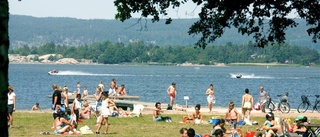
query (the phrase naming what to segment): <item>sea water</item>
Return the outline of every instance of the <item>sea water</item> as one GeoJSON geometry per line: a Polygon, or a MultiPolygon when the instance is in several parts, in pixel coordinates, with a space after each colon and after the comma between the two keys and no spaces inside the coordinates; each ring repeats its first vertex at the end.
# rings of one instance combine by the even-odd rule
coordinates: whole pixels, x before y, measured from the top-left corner
{"type": "MultiPolygon", "coordinates": [[[[101,80],[106,88],[114,77],[118,85],[125,84],[128,95],[136,96],[140,96],[140,101],[169,103],[169,97],[166,91],[169,85],[173,82],[177,83],[177,92],[175,104],[185,105],[184,95],[189,97],[188,104],[192,106],[199,104],[203,106],[207,106],[205,90],[213,83],[216,99],[214,106],[227,107],[229,101],[234,101],[236,107],[240,107],[245,88],[249,89],[254,98],[254,102],[258,100],[260,86],[265,86],[265,91],[275,99],[278,94],[282,95],[286,92],[289,92],[289,100],[292,109],[296,109],[301,101],[300,96],[306,94],[320,94],[319,89],[320,69],[315,67],[273,67],[251,66],[238,66],[226,67],[204,66],[197,67],[189,66],[138,66],[116,65],[64,65],[42,64],[9,64],[9,81],[10,85],[14,86],[17,97],[17,109],[30,109],[37,101],[43,109],[49,109],[52,100],[46,96],[53,94],[52,84],[57,84],[62,87],[67,84],[70,93],[77,89],[77,82],[81,82],[81,94],[83,91],[83,87],[86,86],[90,94],[94,94],[95,88],[101,80]],[[46,72],[55,69],[59,71],[58,75],[52,76],[46,72]],[[239,73],[243,74],[243,78],[235,78],[234,75],[239,73]]],[[[314,102],[314,98],[310,98],[310,102],[314,102]]]]}

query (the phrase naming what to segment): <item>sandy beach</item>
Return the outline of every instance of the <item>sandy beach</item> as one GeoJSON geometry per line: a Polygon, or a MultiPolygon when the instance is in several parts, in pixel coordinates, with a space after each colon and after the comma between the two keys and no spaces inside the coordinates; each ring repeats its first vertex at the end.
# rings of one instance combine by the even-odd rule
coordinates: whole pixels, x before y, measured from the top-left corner
{"type": "MultiPolygon", "coordinates": [[[[309,110],[305,113],[298,113],[296,109],[292,109],[289,113],[282,113],[279,111],[273,112],[277,118],[278,117],[286,118],[293,117],[297,117],[298,115],[302,115],[306,116],[310,118],[320,118],[320,113],[316,112],[312,112],[309,110]]],[[[227,112],[227,108],[219,107],[215,107],[213,108],[213,112],[209,113],[209,111],[208,107],[204,107],[206,106],[202,107],[201,108],[200,112],[204,115],[208,115],[224,117],[225,113],[227,112]]],[[[163,116],[167,114],[170,115],[175,114],[179,114],[184,115],[191,114],[195,111],[194,108],[195,107],[189,107],[185,109],[187,110],[186,111],[176,110],[164,110],[163,116]]],[[[18,110],[15,112],[32,113],[51,113],[53,112],[49,109],[45,109],[41,111],[22,110],[18,110]]],[[[142,112],[142,115],[151,115],[153,112],[154,108],[150,107],[146,107],[142,112]]],[[[251,111],[251,116],[264,117],[266,114],[260,111],[254,110],[251,111]]],[[[240,113],[241,113],[241,108],[236,108],[240,113]]]]}

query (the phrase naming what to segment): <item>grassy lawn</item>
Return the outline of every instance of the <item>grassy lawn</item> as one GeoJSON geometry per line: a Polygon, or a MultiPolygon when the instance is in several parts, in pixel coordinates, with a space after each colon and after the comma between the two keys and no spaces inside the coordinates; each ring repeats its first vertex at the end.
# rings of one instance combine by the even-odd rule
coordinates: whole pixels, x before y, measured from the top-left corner
{"type": "MultiPolygon", "coordinates": [[[[183,127],[189,128],[190,127],[194,128],[197,134],[202,133],[200,134],[210,133],[213,125],[209,124],[202,124],[198,125],[190,124],[185,124],[179,123],[182,119],[182,115],[175,114],[173,115],[163,115],[165,116],[169,116],[173,119],[171,123],[161,122],[153,122],[150,115],[143,115],[142,117],[122,118],[117,118],[113,117],[109,118],[109,126],[108,135],[81,135],[84,136],[97,136],[120,137],[180,137],[179,130],[183,127]]],[[[51,113],[37,113],[21,112],[17,112],[13,114],[14,118],[14,126],[8,130],[11,137],[18,137],[25,136],[29,137],[46,136],[56,136],[58,135],[40,135],[39,132],[49,132],[53,134],[52,124],[53,120],[51,113]]],[[[261,123],[265,122],[265,117],[253,117],[252,119],[259,122],[260,125],[256,126],[242,126],[243,135],[247,130],[252,131],[257,128],[261,127],[261,123]]],[[[94,133],[96,129],[95,122],[95,117],[89,120],[85,120],[79,124],[78,128],[86,125],[90,127],[94,133]]],[[[205,115],[203,119],[205,120],[209,120],[211,116],[205,115]]],[[[312,122],[316,122],[319,123],[320,119],[312,119],[312,122]]],[[[103,132],[103,126],[100,132],[103,132]]]]}

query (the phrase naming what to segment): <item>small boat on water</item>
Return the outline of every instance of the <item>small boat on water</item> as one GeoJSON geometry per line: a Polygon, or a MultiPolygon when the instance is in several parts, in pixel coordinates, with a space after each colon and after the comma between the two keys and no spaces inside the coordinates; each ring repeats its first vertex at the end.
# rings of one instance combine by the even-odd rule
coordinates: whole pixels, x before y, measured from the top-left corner
{"type": "Polygon", "coordinates": [[[48,74],[49,75],[57,75],[58,73],[58,71],[54,69],[54,70],[49,71],[48,74]]]}
{"type": "Polygon", "coordinates": [[[240,74],[236,75],[236,78],[241,78],[242,76],[243,75],[240,74]]]}

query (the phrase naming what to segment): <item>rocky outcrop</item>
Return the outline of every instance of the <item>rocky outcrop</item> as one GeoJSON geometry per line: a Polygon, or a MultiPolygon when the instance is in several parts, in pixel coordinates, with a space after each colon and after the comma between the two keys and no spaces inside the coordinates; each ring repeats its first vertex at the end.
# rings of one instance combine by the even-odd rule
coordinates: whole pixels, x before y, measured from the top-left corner
{"type": "Polygon", "coordinates": [[[60,59],[54,63],[58,64],[79,64],[79,62],[73,58],[63,58],[61,59],[60,59]]]}
{"type": "Polygon", "coordinates": [[[40,56],[39,55],[35,55],[21,56],[17,54],[9,54],[9,59],[10,63],[29,64],[27,63],[34,64],[91,64],[93,63],[91,60],[81,59],[79,61],[73,58],[62,58],[64,57],[60,54],[48,54],[40,56]]]}

